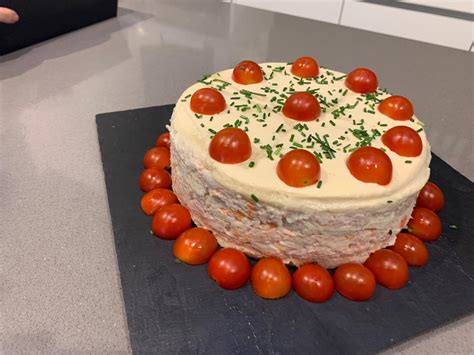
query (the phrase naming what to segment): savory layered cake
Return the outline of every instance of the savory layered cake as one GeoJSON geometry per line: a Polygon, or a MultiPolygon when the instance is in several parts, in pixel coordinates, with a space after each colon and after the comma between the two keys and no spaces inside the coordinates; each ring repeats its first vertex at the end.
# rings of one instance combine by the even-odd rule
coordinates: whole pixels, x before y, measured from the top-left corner
{"type": "Polygon", "coordinates": [[[183,92],[175,107],[170,126],[173,188],[181,203],[188,208],[196,225],[212,230],[221,246],[237,248],[252,257],[273,256],[297,266],[309,262],[316,262],[329,269],[348,262],[364,262],[372,252],[393,244],[397,233],[406,225],[415,204],[418,193],[429,178],[430,147],[420,120],[413,115],[413,108],[406,98],[392,95],[378,87],[377,77],[368,69],[356,69],[348,75],[318,66],[312,58],[303,57],[292,63],[263,63],[259,65],[248,61],[240,63],[234,68],[206,76],[183,92]]]}

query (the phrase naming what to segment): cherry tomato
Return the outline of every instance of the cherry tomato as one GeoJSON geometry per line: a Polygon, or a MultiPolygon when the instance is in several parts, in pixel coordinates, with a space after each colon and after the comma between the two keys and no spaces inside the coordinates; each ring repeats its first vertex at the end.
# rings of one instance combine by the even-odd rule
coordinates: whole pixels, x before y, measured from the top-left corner
{"type": "Polygon", "coordinates": [[[155,213],[152,223],[152,232],[161,239],[169,240],[173,240],[179,237],[179,235],[190,228],[191,228],[192,224],[191,216],[187,208],[179,204],[171,204],[164,206],[155,213]]]}
{"type": "Polygon", "coordinates": [[[293,187],[305,187],[316,183],[320,177],[320,164],[316,157],[311,153],[303,149],[298,149],[290,151],[283,156],[278,163],[277,168],[277,176],[286,184],[293,187]]]}
{"type": "Polygon", "coordinates": [[[437,185],[431,182],[427,182],[420,192],[417,199],[416,204],[417,207],[424,207],[429,209],[435,212],[442,210],[445,201],[443,192],[441,190],[437,185]]]}
{"type": "Polygon", "coordinates": [[[343,296],[354,301],[364,301],[370,299],[374,293],[376,284],[374,276],[371,271],[362,264],[354,263],[349,263],[341,265],[337,268],[333,276],[336,290],[343,296]]]}
{"type": "Polygon", "coordinates": [[[254,84],[263,81],[263,75],[260,67],[256,62],[245,60],[247,61],[243,61],[236,65],[233,71],[232,78],[237,83],[245,85],[254,84]]]}
{"type": "Polygon", "coordinates": [[[319,116],[321,112],[319,103],[315,97],[311,94],[307,92],[298,92],[291,95],[286,101],[283,107],[282,111],[285,116],[292,119],[299,121],[310,121],[314,120],[319,116]]]}
{"type": "Polygon", "coordinates": [[[155,146],[158,147],[170,148],[170,134],[171,133],[167,132],[162,134],[157,138],[155,146]]]}
{"type": "Polygon", "coordinates": [[[142,197],[141,202],[141,206],[143,210],[146,215],[154,215],[157,210],[166,205],[177,203],[179,202],[176,196],[172,191],[166,189],[160,188],[152,190],[147,193],[142,197]]]}
{"type": "Polygon", "coordinates": [[[378,86],[378,82],[376,74],[370,70],[366,68],[358,68],[349,73],[345,81],[346,86],[351,90],[357,93],[366,93],[375,92],[378,86]]]}
{"type": "Polygon", "coordinates": [[[405,126],[396,126],[391,128],[386,132],[382,136],[382,142],[391,150],[401,156],[408,157],[415,157],[420,155],[422,151],[422,141],[419,135],[416,131],[409,127],[405,126]]]}
{"type": "Polygon", "coordinates": [[[192,96],[190,102],[190,106],[192,111],[198,114],[213,115],[223,111],[226,107],[226,103],[224,97],[219,91],[212,88],[203,88],[196,91],[192,96]]]}
{"type": "Polygon", "coordinates": [[[414,115],[414,111],[412,103],[406,98],[402,96],[392,96],[385,99],[379,104],[378,109],[381,113],[395,120],[401,120],[399,121],[409,120],[414,115]]]}
{"type": "Polygon", "coordinates": [[[279,259],[272,257],[267,257],[259,260],[254,266],[251,273],[251,283],[254,290],[257,295],[266,299],[275,299],[283,297],[288,294],[291,288],[291,275],[284,263],[279,259]]]}
{"type": "Polygon", "coordinates": [[[146,152],[143,163],[144,163],[145,168],[170,168],[170,152],[168,148],[160,147],[154,147],[146,152]]]}
{"type": "Polygon", "coordinates": [[[378,148],[370,147],[361,147],[351,153],[347,161],[347,165],[352,175],[357,179],[363,182],[372,183],[376,183],[380,185],[386,185],[390,183],[392,176],[392,171],[393,169],[391,161],[387,154],[378,148]]]}
{"type": "Polygon", "coordinates": [[[319,68],[318,64],[314,58],[308,57],[301,57],[296,60],[293,64],[291,69],[291,73],[296,76],[304,78],[311,78],[317,76],[319,73],[319,68]]]}
{"type": "Polygon", "coordinates": [[[161,168],[149,168],[144,170],[140,176],[139,181],[139,185],[142,191],[148,192],[154,189],[161,188],[169,189],[171,186],[171,177],[169,173],[165,170],[161,168]]]}
{"type": "Polygon", "coordinates": [[[292,283],[293,287],[299,296],[310,302],[317,303],[325,302],[326,300],[330,299],[334,291],[334,284],[331,274],[324,268],[317,264],[305,264],[297,269],[292,278],[292,283]]]}
{"type": "Polygon", "coordinates": [[[365,265],[374,275],[376,282],[389,289],[399,289],[405,286],[408,280],[409,275],[407,262],[403,258],[402,256],[391,250],[385,249],[381,249],[371,254],[365,263],[365,265]]]}
{"type": "Polygon", "coordinates": [[[235,164],[243,162],[250,158],[252,152],[251,143],[247,133],[239,128],[234,128],[230,127],[221,130],[211,140],[209,147],[209,153],[212,158],[220,163],[229,164],[235,164]]]}
{"type": "Polygon", "coordinates": [[[181,234],[174,243],[173,250],[175,257],[184,262],[191,265],[197,265],[206,263],[211,257],[217,249],[218,245],[216,239],[211,232],[205,229],[196,227],[189,229],[181,234]]]}
{"type": "Polygon", "coordinates": [[[442,231],[442,227],[441,222],[438,216],[432,211],[426,208],[420,207],[415,207],[412,213],[411,218],[408,223],[408,227],[411,233],[412,233],[422,240],[425,241],[432,241],[437,240],[440,236],[442,231]]]}
{"type": "Polygon", "coordinates": [[[404,258],[408,265],[417,267],[425,265],[428,261],[429,257],[429,253],[426,247],[422,241],[413,235],[408,233],[399,233],[396,240],[395,244],[390,249],[399,254],[404,258]]]}
{"type": "Polygon", "coordinates": [[[247,257],[241,252],[232,248],[224,248],[213,254],[208,264],[208,276],[212,279],[221,287],[225,289],[236,289],[244,285],[247,281],[250,275],[251,268],[247,257]]]}

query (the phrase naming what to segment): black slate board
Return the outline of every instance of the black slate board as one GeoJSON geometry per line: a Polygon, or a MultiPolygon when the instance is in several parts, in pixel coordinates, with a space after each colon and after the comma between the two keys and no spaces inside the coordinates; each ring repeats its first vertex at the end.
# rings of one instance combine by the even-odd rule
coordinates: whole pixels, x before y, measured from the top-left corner
{"type": "Polygon", "coordinates": [[[431,165],[433,181],[442,188],[446,196],[446,206],[440,214],[444,230],[440,240],[428,246],[431,258],[428,265],[420,269],[410,268],[410,282],[403,290],[391,291],[378,286],[373,300],[360,303],[348,301],[336,293],[330,301],[323,304],[311,304],[298,297],[294,292],[281,300],[267,301],[256,296],[249,285],[235,291],[224,291],[207,277],[206,266],[191,267],[176,261],[172,254],[172,242],[163,241],[150,235],[151,219],[142,213],[139,204],[142,193],[138,187],[138,177],[143,168],[142,158],[147,149],[153,146],[157,136],[166,130],[173,105],[97,115],[98,132],[128,323],[132,348],[135,353],[275,354],[306,353],[373,353],[469,314],[474,311],[474,249],[472,212],[474,208],[473,183],[434,155],[431,165]],[[458,226],[457,231],[447,227],[452,223],[458,226]]]}

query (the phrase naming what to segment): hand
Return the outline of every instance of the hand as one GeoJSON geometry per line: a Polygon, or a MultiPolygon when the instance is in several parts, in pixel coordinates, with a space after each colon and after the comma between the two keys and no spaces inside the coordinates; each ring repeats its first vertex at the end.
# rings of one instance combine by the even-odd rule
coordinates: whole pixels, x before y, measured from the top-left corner
{"type": "Polygon", "coordinates": [[[19,19],[19,17],[17,13],[13,10],[8,8],[2,7],[0,7],[0,23],[12,24],[16,23],[19,19]]]}

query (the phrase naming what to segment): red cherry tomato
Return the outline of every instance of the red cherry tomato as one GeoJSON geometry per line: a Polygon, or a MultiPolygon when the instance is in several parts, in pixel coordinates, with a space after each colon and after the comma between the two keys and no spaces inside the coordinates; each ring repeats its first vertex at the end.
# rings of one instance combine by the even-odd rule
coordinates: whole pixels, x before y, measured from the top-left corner
{"type": "Polygon", "coordinates": [[[161,188],[169,189],[171,186],[171,177],[169,173],[165,170],[161,168],[149,168],[144,170],[140,176],[139,181],[139,185],[142,191],[148,192],[154,189],[161,188]]]}
{"type": "Polygon", "coordinates": [[[372,271],[377,283],[389,289],[399,289],[405,286],[408,280],[409,275],[408,270],[408,265],[401,255],[391,250],[385,249],[381,249],[371,254],[365,263],[365,266],[372,271]]]}
{"type": "Polygon", "coordinates": [[[170,148],[170,134],[171,133],[167,132],[162,134],[157,138],[155,146],[158,147],[170,148]]]}
{"type": "Polygon", "coordinates": [[[325,302],[326,300],[330,299],[334,291],[334,284],[331,274],[324,268],[317,264],[305,264],[297,269],[292,278],[292,283],[293,287],[299,296],[310,302],[317,303],[325,302]]]}
{"type": "Polygon", "coordinates": [[[442,231],[442,227],[441,222],[438,216],[432,211],[426,208],[420,207],[415,207],[412,213],[411,218],[408,223],[408,227],[411,232],[419,238],[424,241],[432,241],[437,240],[440,236],[442,231]]]}
{"type": "Polygon", "coordinates": [[[165,168],[165,169],[170,167],[170,152],[168,148],[160,147],[154,147],[146,152],[143,163],[144,163],[145,168],[165,168]]]}
{"type": "Polygon", "coordinates": [[[173,240],[179,237],[179,235],[190,228],[191,228],[192,224],[191,216],[187,208],[179,204],[171,204],[164,206],[155,213],[152,223],[152,232],[161,239],[169,240],[173,240]]]}
{"type": "Polygon", "coordinates": [[[427,182],[420,192],[417,199],[416,204],[417,207],[424,207],[429,209],[435,212],[442,210],[445,201],[443,192],[441,190],[437,185],[431,182],[427,182]]]}
{"type": "Polygon", "coordinates": [[[385,99],[379,104],[378,109],[381,113],[395,120],[401,120],[399,121],[409,120],[414,115],[414,111],[412,103],[406,98],[402,96],[392,96],[385,99]]]}
{"type": "Polygon", "coordinates": [[[260,67],[256,62],[245,60],[247,61],[243,61],[236,65],[233,71],[232,78],[237,83],[245,85],[254,84],[263,81],[263,75],[260,67]]]}
{"type": "Polygon", "coordinates": [[[184,262],[191,265],[198,265],[206,263],[211,257],[217,249],[218,244],[216,239],[211,232],[205,229],[196,227],[187,230],[178,237],[174,243],[173,250],[175,257],[184,262]]]}
{"type": "Polygon", "coordinates": [[[390,183],[392,176],[392,171],[393,169],[391,161],[387,154],[381,150],[373,147],[361,147],[351,153],[347,161],[347,165],[352,175],[357,179],[363,182],[372,183],[376,183],[380,185],[386,185],[390,183]]]}
{"type": "Polygon", "coordinates": [[[192,96],[190,102],[190,106],[192,111],[198,114],[213,115],[223,111],[226,107],[226,103],[224,98],[222,94],[218,91],[212,88],[203,88],[196,91],[192,96]]]}
{"type": "Polygon", "coordinates": [[[396,240],[395,244],[390,249],[399,254],[404,258],[408,265],[417,267],[425,265],[428,261],[429,257],[429,253],[426,247],[422,241],[413,235],[408,233],[399,233],[396,240]]]}
{"type": "Polygon", "coordinates": [[[141,202],[141,206],[143,210],[146,215],[154,215],[155,212],[162,207],[169,204],[178,203],[178,200],[176,196],[172,191],[166,189],[160,188],[152,190],[147,193],[142,197],[141,202]]]}
{"type": "Polygon", "coordinates": [[[251,273],[251,283],[254,290],[257,295],[266,299],[275,299],[283,297],[288,294],[291,288],[291,275],[284,263],[279,259],[272,257],[267,257],[259,260],[254,266],[251,273]]]}
{"type": "Polygon", "coordinates": [[[304,78],[311,78],[317,76],[319,73],[319,68],[318,64],[314,58],[308,57],[301,57],[296,60],[293,64],[291,69],[291,73],[296,76],[304,78]]]}
{"type": "Polygon", "coordinates": [[[225,289],[235,289],[244,285],[247,281],[250,275],[251,268],[247,257],[241,252],[232,248],[225,248],[216,252],[211,258],[208,264],[208,276],[212,279],[221,287],[225,289]]]}
{"type": "Polygon", "coordinates": [[[283,156],[278,163],[277,168],[277,176],[286,184],[293,187],[305,187],[316,183],[320,177],[320,164],[316,157],[311,153],[303,149],[298,149],[290,151],[283,156]]]}
{"type": "Polygon", "coordinates": [[[370,70],[366,68],[358,68],[349,73],[345,81],[346,86],[351,90],[357,93],[366,93],[375,92],[378,86],[378,82],[376,74],[370,70]]]}
{"type": "Polygon", "coordinates": [[[354,301],[365,301],[371,298],[375,290],[376,285],[374,276],[371,271],[362,264],[354,263],[342,264],[337,268],[333,276],[336,290],[343,296],[354,301]]]}
{"type": "Polygon", "coordinates": [[[399,155],[406,157],[415,157],[420,155],[422,151],[422,141],[419,135],[416,131],[409,127],[405,126],[396,126],[391,128],[386,132],[382,135],[382,141],[389,149],[393,151],[399,155]]]}
{"type": "Polygon", "coordinates": [[[311,94],[307,92],[298,92],[291,95],[286,101],[283,107],[282,111],[285,116],[292,119],[299,121],[310,121],[314,120],[319,116],[321,112],[319,103],[315,97],[311,94]]]}
{"type": "Polygon", "coordinates": [[[212,139],[209,146],[209,153],[212,158],[220,163],[229,164],[235,164],[243,162],[250,158],[252,152],[251,143],[247,133],[240,129],[231,127],[223,129],[216,134],[212,139]]]}

